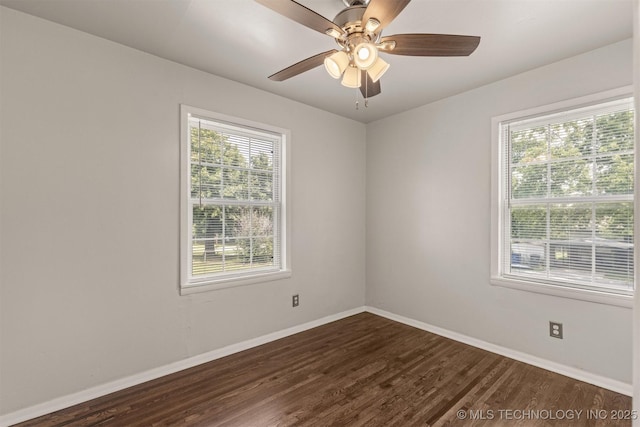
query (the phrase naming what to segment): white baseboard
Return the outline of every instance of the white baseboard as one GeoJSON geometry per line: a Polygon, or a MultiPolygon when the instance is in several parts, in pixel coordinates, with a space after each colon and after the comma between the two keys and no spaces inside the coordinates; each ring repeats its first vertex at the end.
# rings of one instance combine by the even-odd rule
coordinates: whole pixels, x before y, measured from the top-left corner
{"type": "Polygon", "coordinates": [[[167,375],[224,357],[338,320],[366,311],[374,314],[482,349],[579,380],[629,396],[633,395],[633,387],[628,384],[510,349],[402,316],[373,307],[367,306],[349,310],[249,340],[228,346],[114,381],[10,413],[0,417],[0,427],[5,427],[44,415],[99,397],[167,375]]]}
{"type": "Polygon", "coordinates": [[[466,344],[538,367],[569,377],[629,396],[633,396],[633,386],[629,384],[572,367],[551,361],[528,354],[497,345],[438,327],[419,321],[389,312],[373,307],[367,306],[366,311],[371,313],[451,339],[466,344]]]}
{"type": "Polygon", "coordinates": [[[272,333],[195,356],[137,374],[58,398],[4,415],[0,417],[0,426],[5,427],[44,415],[121,390],[183,370],[280,339],[298,333],[347,317],[364,312],[365,307],[359,307],[272,333]]]}

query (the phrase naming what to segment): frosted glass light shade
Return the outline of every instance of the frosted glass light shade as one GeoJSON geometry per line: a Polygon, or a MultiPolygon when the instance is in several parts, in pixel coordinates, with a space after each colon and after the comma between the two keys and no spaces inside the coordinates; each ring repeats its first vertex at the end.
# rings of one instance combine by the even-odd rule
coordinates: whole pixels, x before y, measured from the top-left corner
{"type": "Polygon", "coordinates": [[[361,71],[355,67],[349,66],[346,70],[343,77],[342,81],[342,85],[352,88],[359,88],[361,85],[361,71]]]}
{"type": "Polygon", "coordinates": [[[373,66],[378,58],[378,52],[376,46],[370,43],[362,43],[357,45],[354,52],[354,61],[357,67],[363,70],[366,70],[373,66]]]}
{"type": "Polygon", "coordinates": [[[378,57],[376,61],[371,68],[367,70],[368,75],[370,76],[373,82],[377,82],[388,69],[391,66],[382,59],[383,58],[378,57]]]}
{"type": "Polygon", "coordinates": [[[324,59],[324,64],[327,71],[331,77],[336,79],[340,78],[345,70],[349,64],[349,59],[347,54],[343,51],[338,51],[324,59]]]}

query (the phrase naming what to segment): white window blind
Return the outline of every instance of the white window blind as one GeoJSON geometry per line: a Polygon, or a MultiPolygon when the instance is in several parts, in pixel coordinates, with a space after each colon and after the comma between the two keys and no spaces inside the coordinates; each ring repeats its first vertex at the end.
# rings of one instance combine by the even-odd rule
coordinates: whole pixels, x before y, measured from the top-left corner
{"type": "Polygon", "coordinates": [[[634,287],[633,261],[634,135],[633,99],[628,98],[561,112],[501,122],[499,126],[502,152],[502,221],[500,225],[502,238],[501,265],[502,277],[624,294],[632,294],[634,287]]]}
{"type": "Polygon", "coordinates": [[[283,249],[282,157],[283,135],[271,132],[233,124],[194,114],[188,114],[186,136],[188,162],[183,167],[188,179],[189,191],[186,202],[187,231],[183,243],[187,246],[185,266],[187,270],[186,285],[194,285],[227,279],[242,278],[284,270],[283,249]]]}

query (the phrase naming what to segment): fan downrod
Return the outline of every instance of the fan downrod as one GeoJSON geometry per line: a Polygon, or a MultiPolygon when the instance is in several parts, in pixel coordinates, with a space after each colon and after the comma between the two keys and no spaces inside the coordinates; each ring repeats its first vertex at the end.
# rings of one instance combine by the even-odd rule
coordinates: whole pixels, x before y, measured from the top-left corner
{"type": "Polygon", "coordinates": [[[342,0],[343,4],[347,7],[358,6],[367,6],[370,0],[342,0]]]}

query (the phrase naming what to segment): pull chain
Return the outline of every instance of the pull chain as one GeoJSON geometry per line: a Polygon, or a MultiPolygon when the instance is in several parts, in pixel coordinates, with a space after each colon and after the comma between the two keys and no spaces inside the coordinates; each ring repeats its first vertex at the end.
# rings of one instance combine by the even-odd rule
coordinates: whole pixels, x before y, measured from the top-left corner
{"type": "MultiPolygon", "coordinates": [[[[368,108],[368,81],[367,77],[365,73],[362,74],[365,74],[365,87],[364,100],[364,104],[365,108],[368,108]]],[[[358,95],[359,91],[360,90],[356,89],[355,96],[355,104],[356,110],[359,110],[359,102],[358,95]]]]}
{"type": "MultiPolygon", "coordinates": [[[[365,83],[364,81],[365,86],[364,97],[364,104],[365,108],[368,108],[368,77],[365,70],[361,75],[364,74],[365,78],[365,83]]],[[[356,89],[355,96],[355,109],[359,111],[359,101],[358,97],[359,89],[356,89]]]]}
{"type": "Polygon", "coordinates": [[[365,77],[365,103],[364,101],[365,108],[368,108],[368,82],[367,73],[366,71],[363,73],[365,77]]]}

